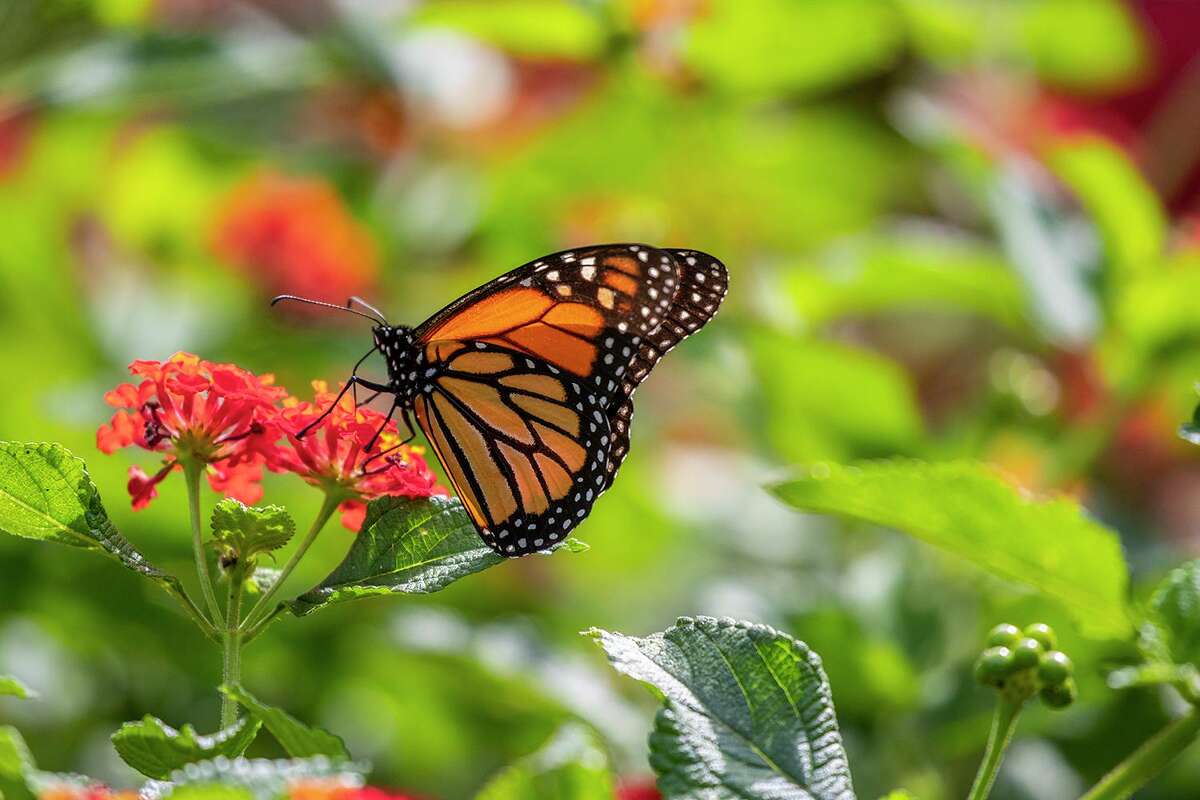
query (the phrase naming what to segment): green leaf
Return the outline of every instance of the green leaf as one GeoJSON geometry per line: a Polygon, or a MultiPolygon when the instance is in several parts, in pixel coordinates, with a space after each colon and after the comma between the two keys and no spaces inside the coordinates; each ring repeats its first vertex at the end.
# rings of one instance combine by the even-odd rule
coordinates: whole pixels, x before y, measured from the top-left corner
{"type": "Polygon", "coordinates": [[[1157,586],[1150,601],[1146,620],[1140,630],[1141,646],[1148,656],[1162,662],[1180,665],[1189,664],[1200,667],[1200,559],[1186,563],[1171,571],[1157,586]]]}
{"type": "Polygon", "coordinates": [[[306,725],[280,709],[264,704],[240,686],[221,686],[221,692],[238,702],[250,715],[260,722],[276,738],[287,754],[295,758],[305,758],[315,756],[325,756],[342,761],[349,760],[350,756],[345,744],[341,738],[322,729],[306,725]]]}
{"type": "Polygon", "coordinates": [[[335,763],[324,757],[302,759],[275,760],[257,759],[221,759],[196,763],[173,773],[169,782],[150,781],[138,792],[141,800],[213,800],[277,800],[287,796],[292,785],[307,782],[317,782],[331,790],[340,785],[352,789],[362,785],[365,769],[364,765],[342,762],[335,763]]]}
{"type": "Polygon", "coordinates": [[[850,315],[916,311],[936,311],[984,316],[1019,332],[1028,329],[1029,319],[1024,288],[1002,254],[994,248],[979,242],[953,239],[942,235],[908,234],[842,243],[819,268],[790,270],[782,279],[792,306],[805,326],[813,327],[850,315]]]}
{"type": "Polygon", "coordinates": [[[739,0],[709,0],[704,14],[698,15],[685,32],[684,60],[699,74],[721,88],[736,92],[816,91],[867,76],[888,66],[897,56],[903,43],[902,29],[890,5],[869,0],[758,0],[752,4],[739,0]]]}
{"type": "Polygon", "coordinates": [[[944,0],[901,0],[897,3],[914,48],[923,58],[948,67],[967,67],[982,57],[1033,66],[1045,82],[1078,89],[1111,89],[1118,83],[1136,74],[1141,58],[1141,35],[1128,10],[1117,0],[1025,0],[1004,3],[948,2],[944,0]]]}
{"type": "Polygon", "coordinates": [[[592,731],[576,723],[564,726],[539,750],[500,772],[478,794],[476,800],[612,800],[614,790],[606,754],[592,731]]]}
{"type": "Polygon", "coordinates": [[[1051,151],[1047,157],[1049,166],[1073,191],[1099,229],[1115,279],[1112,283],[1117,297],[1131,277],[1160,269],[1168,228],[1166,214],[1157,195],[1126,155],[1114,145],[1098,137],[1083,140],[1075,139],[1051,151]]]}
{"type": "Polygon", "coordinates": [[[34,794],[30,786],[31,778],[36,770],[32,756],[19,732],[13,727],[5,726],[0,728],[0,796],[8,800],[32,800],[34,794]]]}
{"type": "Polygon", "coordinates": [[[659,788],[667,798],[702,797],[717,800],[769,797],[781,800],[852,800],[854,795],[829,688],[819,657],[801,642],[763,625],[701,617],[680,619],[666,632],[641,638],[594,629],[587,633],[603,647],[615,669],[652,687],[664,697],[650,741],[651,764],[659,776],[659,788]]]}
{"type": "MultiPolygon", "coordinates": [[[[417,499],[385,497],[371,503],[361,530],[343,562],[315,588],[303,594],[288,604],[294,614],[302,616],[332,604],[366,596],[394,593],[433,593],[466,576],[506,561],[484,544],[459,501],[440,498],[417,499]]],[[[549,549],[556,550],[563,547],[576,552],[587,547],[580,542],[570,539],[549,549]]]]}
{"type": "Polygon", "coordinates": [[[589,13],[582,5],[551,0],[456,0],[456,2],[424,4],[413,11],[406,21],[413,26],[451,28],[518,55],[582,59],[590,59],[600,55],[605,45],[605,33],[597,15],[589,13]]]}
{"type": "Polygon", "coordinates": [[[762,427],[772,447],[790,462],[891,453],[912,448],[924,430],[909,377],[900,366],[881,356],[848,346],[759,330],[749,337],[751,359],[762,392],[764,408],[762,427]]]}
{"type": "Polygon", "coordinates": [[[285,546],[295,533],[295,523],[284,508],[276,505],[249,508],[234,498],[225,498],[214,507],[211,520],[214,541],[223,551],[241,558],[250,559],[259,554],[276,550],[285,546]]]}
{"type": "Polygon", "coordinates": [[[36,697],[36,693],[19,680],[14,677],[8,676],[0,676],[0,696],[11,696],[23,699],[28,699],[36,697]]]}
{"type": "Polygon", "coordinates": [[[235,724],[212,735],[199,735],[191,725],[185,724],[181,730],[176,730],[157,718],[147,715],[141,721],[125,723],[111,738],[116,751],[129,766],[152,778],[168,779],[173,771],[187,764],[222,756],[232,758],[240,756],[255,738],[261,726],[260,720],[247,717],[238,720],[235,724]]]}
{"type": "Polygon", "coordinates": [[[108,517],[96,487],[91,480],[83,461],[58,444],[0,442],[0,532],[29,539],[53,542],[100,551],[116,559],[128,568],[156,582],[187,606],[195,608],[185,594],[180,580],[152,566],[116,529],[108,517]]]}
{"type": "Polygon", "coordinates": [[[985,466],[971,462],[929,463],[899,460],[867,463],[858,466],[816,465],[794,480],[773,486],[772,491],[785,502],[804,511],[832,514],[894,528],[954,554],[1002,578],[1031,586],[1068,607],[1089,635],[1120,638],[1129,634],[1130,622],[1126,603],[1128,576],[1117,535],[1084,515],[1077,503],[1064,499],[1036,502],[999,478],[985,466]]]}

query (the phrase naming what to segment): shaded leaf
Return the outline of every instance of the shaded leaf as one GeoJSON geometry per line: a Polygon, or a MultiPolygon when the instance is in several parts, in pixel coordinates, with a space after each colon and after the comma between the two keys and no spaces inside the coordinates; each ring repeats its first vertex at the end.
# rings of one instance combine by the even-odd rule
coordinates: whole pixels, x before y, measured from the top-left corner
{"type": "MultiPolygon", "coordinates": [[[[385,497],[371,503],[361,530],[343,562],[320,584],[287,604],[294,614],[302,616],[331,604],[366,596],[393,593],[432,593],[465,576],[506,561],[484,544],[459,501],[436,497],[425,499],[385,497]]],[[[587,548],[580,541],[569,539],[545,552],[565,547],[574,551],[587,548]]]]}
{"type": "Polygon", "coordinates": [[[0,532],[25,538],[54,542],[100,551],[116,559],[128,568],[156,582],[186,605],[191,606],[179,579],[152,566],[116,529],[108,517],[96,487],[91,480],[83,461],[58,444],[0,442],[0,532]]]}
{"type": "Polygon", "coordinates": [[[324,756],[338,760],[346,761],[351,757],[341,738],[322,729],[306,725],[280,709],[264,704],[240,686],[221,686],[222,693],[236,701],[254,718],[263,724],[279,742],[287,754],[295,758],[305,758],[315,756],[324,756]]]}
{"type": "Polygon", "coordinates": [[[273,760],[240,758],[232,760],[221,759],[196,763],[173,773],[170,781],[150,781],[139,792],[139,800],[161,800],[169,796],[175,800],[241,800],[246,797],[255,800],[277,800],[288,795],[288,791],[294,784],[310,781],[317,782],[332,792],[340,786],[350,789],[361,786],[365,769],[363,765],[341,762],[335,763],[324,756],[302,759],[273,760]]]}
{"type": "Polygon", "coordinates": [[[702,797],[717,800],[766,796],[780,800],[852,800],[854,795],[829,688],[819,657],[801,642],[763,625],[701,617],[680,619],[666,632],[640,638],[594,629],[588,632],[604,649],[615,669],[651,686],[664,697],[650,741],[651,764],[659,776],[659,787],[667,798],[702,797]]]}
{"type": "Polygon", "coordinates": [[[125,723],[111,738],[117,752],[127,765],[152,778],[168,779],[172,772],[187,764],[222,756],[232,758],[241,755],[255,738],[261,726],[260,720],[244,717],[231,726],[211,735],[199,735],[192,726],[185,724],[181,730],[176,730],[157,718],[147,715],[141,721],[125,723]]]}
{"type": "Polygon", "coordinates": [[[234,498],[227,498],[216,504],[212,513],[211,524],[214,542],[220,547],[242,558],[248,558],[278,549],[287,544],[295,533],[295,523],[284,508],[274,505],[249,508],[234,498]]]}
{"type": "Polygon", "coordinates": [[[579,724],[568,724],[563,727],[540,749],[500,772],[477,794],[477,800],[612,800],[614,789],[606,754],[592,731],[579,724]]]}
{"type": "Polygon", "coordinates": [[[11,696],[23,699],[29,699],[37,696],[35,692],[13,676],[0,676],[0,696],[11,696]]]}
{"type": "Polygon", "coordinates": [[[971,462],[928,463],[900,460],[868,463],[857,466],[817,465],[796,479],[771,488],[784,502],[804,511],[832,514],[894,528],[963,558],[1001,578],[1025,584],[1066,605],[1086,632],[1100,637],[1124,637],[1131,629],[1126,602],[1128,575],[1117,535],[1084,515],[1077,503],[1064,499],[1036,502],[1002,480],[985,466],[971,462]]]}

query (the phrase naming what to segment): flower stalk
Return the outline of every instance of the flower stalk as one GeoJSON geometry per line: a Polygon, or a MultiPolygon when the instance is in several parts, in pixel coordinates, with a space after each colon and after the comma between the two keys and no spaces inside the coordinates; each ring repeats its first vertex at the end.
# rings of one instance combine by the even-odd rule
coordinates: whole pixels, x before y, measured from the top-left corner
{"type": "Polygon", "coordinates": [[[1151,780],[1200,736],[1200,708],[1193,707],[1184,715],[1168,725],[1107,774],[1090,790],[1082,796],[1079,800],[1124,800],[1151,780]]]}
{"type": "MultiPolygon", "coordinates": [[[[223,659],[222,686],[239,685],[241,676],[241,649],[243,641],[240,626],[241,601],[244,587],[244,577],[241,570],[231,570],[229,574],[229,585],[226,608],[226,624],[222,632],[223,646],[223,659]]],[[[237,722],[238,702],[223,693],[221,709],[221,727],[226,728],[237,722]]]]}
{"type": "Polygon", "coordinates": [[[985,800],[989,795],[996,778],[1005,752],[1011,740],[1024,703],[1024,699],[1012,699],[1001,693],[998,697],[984,756],[968,796],[968,800],[985,800]]]}
{"type": "Polygon", "coordinates": [[[222,618],[213,587],[203,543],[200,507],[200,477],[204,466],[194,459],[188,459],[183,462],[187,489],[194,558],[202,593],[205,599],[212,623],[222,618]]]}

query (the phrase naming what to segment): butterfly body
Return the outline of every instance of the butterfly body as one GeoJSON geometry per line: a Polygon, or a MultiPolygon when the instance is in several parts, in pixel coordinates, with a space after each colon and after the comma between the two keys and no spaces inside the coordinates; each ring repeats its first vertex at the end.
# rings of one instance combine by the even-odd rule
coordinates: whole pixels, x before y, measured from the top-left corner
{"type": "Polygon", "coordinates": [[[638,244],[612,244],[563,251],[523,265],[459,299],[417,327],[381,325],[374,328],[375,346],[387,363],[388,383],[378,384],[353,376],[350,383],[388,394],[411,429],[414,416],[486,544],[502,555],[515,557],[542,550],[561,540],[587,516],[596,499],[609,487],[628,450],[633,392],[663,354],[712,319],[728,287],[725,267],[712,256],[689,250],[665,250],[638,244]]]}

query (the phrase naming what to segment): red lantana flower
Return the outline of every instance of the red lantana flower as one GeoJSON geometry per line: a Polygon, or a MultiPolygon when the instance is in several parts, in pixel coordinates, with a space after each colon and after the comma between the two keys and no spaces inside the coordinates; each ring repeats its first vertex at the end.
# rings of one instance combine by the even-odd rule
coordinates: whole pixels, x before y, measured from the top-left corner
{"type": "Polygon", "coordinates": [[[422,456],[423,448],[403,444],[396,422],[385,422],[382,414],[365,406],[355,407],[352,399],[346,395],[331,409],[336,397],[323,381],[314,381],[314,403],[287,398],[279,417],[279,424],[290,446],[274,448],[268,455],[268,467],[274,471],[295,473],[311,484],[347,497],[339,507],[342,525],[358,532],[365,517],[365,502],[383,496],[424,497],[446,494],[422,456]],[[367,447],[382,429],[369,453],[367,447]],[[298,435],[315,422],[302,439],[298,435]]]}
{"type": "Polygon", "coordinates": [[[212,489],[250,504],[260,499],[262,468],[268,451],[278,437],[276,403],[288,394],[283,388],[274,386],[272,375],[258,376],[233,365],[203,361],[194,355],[180,352],[164,362],[138,360],[129,365],[130,374],[142,379],[139,384],[123,383],[105,395],[105,400],[118,409],[109,423],[97,430],[97,447],[108,455],[129,445],[167,454],[160,469],[152,476],[136,466],[130,468],[128,488],[135,509],[144,508],[157,494],[157,485],[184,460],[193,459],[205,465],[212,489]]]}
{"type": "Polygon", "coordinates": [[[351,216],[337,192],[321,179],[287,177],[269,171],[253,174],[236,188],[225,202],[216,224],[213,246],[219,257],[237,266],[268,294],[290,293],[340,303],[348,296],[368,293],[379,273],[377,247],[366,229],[351,216]]]}

